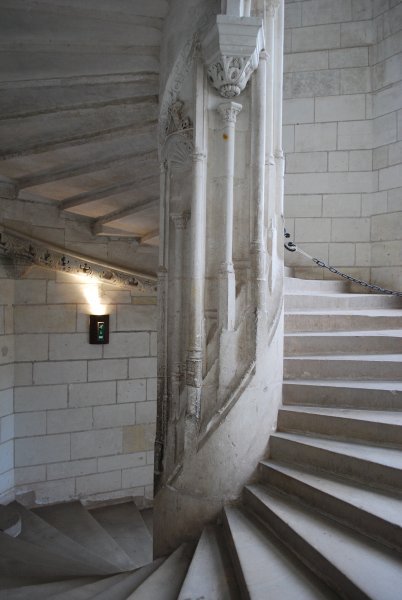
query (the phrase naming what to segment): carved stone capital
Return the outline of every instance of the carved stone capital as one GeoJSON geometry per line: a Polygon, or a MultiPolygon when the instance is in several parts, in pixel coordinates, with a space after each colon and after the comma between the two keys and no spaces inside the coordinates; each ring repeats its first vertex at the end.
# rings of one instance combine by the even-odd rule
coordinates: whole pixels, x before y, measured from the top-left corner
{"type": "Polygon", "coordinates": [[[202,384],[202,357],[200,352],[189,352],[186,362],[186,385],[191,387],[200,388],[202,384]]]}
{"type": "Polygon", "coordinates": [[[232,102],[226,102],[228,103],[223,103],[218,106],[218,111],[222,118],[225,123],[236,123],[237,117],[242,109],[242,105],[238,103],[232,102]]]}
{"type": "Polygon", "coordinates": [[[186,211],[182,213],[177,213],[171,214],[171,218],[175,226],[176,230],[182,230],[186,229],[188,221],[189,221],[190,215],[188,211],[186,211]]]}
{"type": "Polygon", "coordinates": [[[203,42],[204,57],[207,65],[207,71],[209,82],[224,98],[232,98],[240,95],[246,86],[251,75],[258,65],[260,52],[264,46],[264,35],[261,19],[253,17],[236,17],[228,15],[218,15],[215,26],[207,35],[203,42]]]}
{"type": "Polygon", "coordinates": [[[281,0],[266,0],[266,7],[267,15],[271,17],[274,17],[276,12],[279,7],[281,3],[281,0]]]}

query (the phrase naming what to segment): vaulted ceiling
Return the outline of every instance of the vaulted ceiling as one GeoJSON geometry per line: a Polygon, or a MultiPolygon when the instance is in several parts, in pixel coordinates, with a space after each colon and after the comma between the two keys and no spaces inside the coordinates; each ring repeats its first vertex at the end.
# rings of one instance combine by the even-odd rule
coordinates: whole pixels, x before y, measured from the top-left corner
{"type": "Polygon", "coordinates": [[[137,237],[141,243],[157,244],[158,222],[159,171],[157,153],[157,131],[160,42],[163,22],[168,6],[166,0],[0,0],[1,45],[0,60],[1,81],[0,86],[0,174],[15,180],[23,198],[49,200],[57,204],[61,212],[66,211],[77,218],[84,216],[92,219],[92,230],[97,236],[137,237]]]}

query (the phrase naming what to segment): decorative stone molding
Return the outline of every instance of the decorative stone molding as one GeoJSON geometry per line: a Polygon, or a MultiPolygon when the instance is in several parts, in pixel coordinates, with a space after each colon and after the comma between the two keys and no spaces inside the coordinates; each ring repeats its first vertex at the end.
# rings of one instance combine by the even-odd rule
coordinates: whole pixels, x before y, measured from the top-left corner
{"type": "Polygon", "coordinates": [[[215,26],[205,37],[202,44],[205,60],[208,67],[207,71],[209,82],[224,98],[232,98],[238,96],[245,88],[252,73],[258,66],[260,52],[264,46],[264,36],[262,20],[254,17],[237,17],[226,15],[217,15],[215,26]]]}
{"type": "Polygon", "coordinates": [[[0,226],[0,252],[6,255],[24,260],[42,267],[75,275],[82,275],[98,281],[123,287],[133,287],[142,292],[156,291],[156,276],[138,273],[127,269],[122,269],[105,262],[99,262],[93,258],[75,254],[41,240],[32,237],[17,231],[0,226]]]}

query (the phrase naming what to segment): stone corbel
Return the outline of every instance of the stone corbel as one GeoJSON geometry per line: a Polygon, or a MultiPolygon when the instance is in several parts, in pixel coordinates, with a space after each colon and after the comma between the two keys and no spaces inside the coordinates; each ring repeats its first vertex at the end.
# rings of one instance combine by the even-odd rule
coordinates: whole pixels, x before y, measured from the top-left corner
{"type": "Polygon", "coordinates": [[[223,98],[232,98],[240,95],[245,88],[252,73],[258,67],[259,55],[265,44],[262,19],[253,17],[239,17],[228,15],[218,15],[214,26],[204,39],[202,44],[204,57],[207,67],[208,80],[223,98]]]}

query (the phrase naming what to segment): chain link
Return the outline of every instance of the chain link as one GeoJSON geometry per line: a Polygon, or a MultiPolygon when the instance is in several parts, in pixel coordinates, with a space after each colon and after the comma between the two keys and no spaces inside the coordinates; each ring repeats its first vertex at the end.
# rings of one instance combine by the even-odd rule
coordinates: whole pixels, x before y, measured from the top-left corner
{"type": "MultiPolygon", "coordinates": [[[[298,248],[294,242],[288,240],[284,245],[287,250],[291,252],[296,252],[313,261],[319,267],[329,270],[330,272],[339,276],[346,280],[359,285],[367,289],[372,290],[378,293],[400,297],[402,297],[402,292],[391,290],[365,281],[342,272],[334,267],[326,264],[323,260],[313,257],[304,251],[298,248]]],[[[284,232],[285,238],[289,238],[290,234],[285,229],[284,232]]]]}

